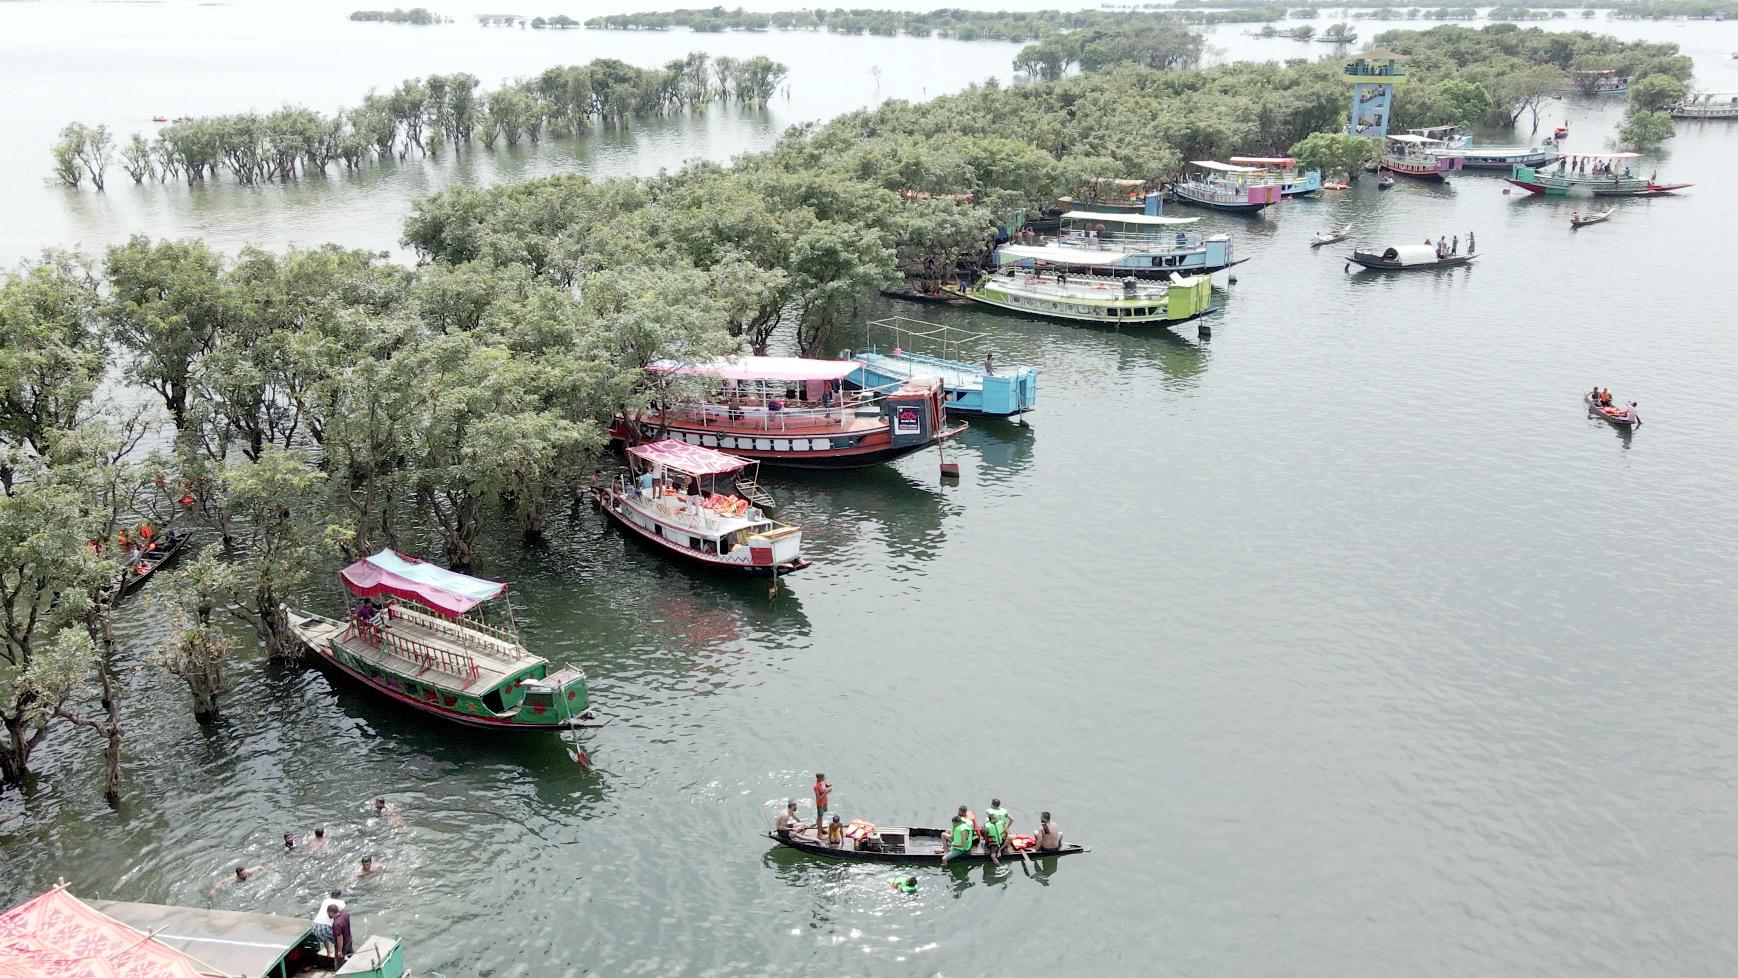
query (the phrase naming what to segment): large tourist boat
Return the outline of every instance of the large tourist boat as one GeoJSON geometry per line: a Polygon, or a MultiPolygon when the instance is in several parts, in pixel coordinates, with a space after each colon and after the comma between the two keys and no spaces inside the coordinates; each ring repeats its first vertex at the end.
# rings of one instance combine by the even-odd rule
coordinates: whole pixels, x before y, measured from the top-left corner
{"type": "Polygon", "coordinates": [[[1254,213],[1279,202],[1283,198],[1281,182],[1268,169],[1258,166],[1243,166],[1215,161],[1191,161],[1191,170],[1169,187],[1171,195],[1177,202],[1219,210],[1243,213],[1254,213]]]}
{"type": "Polygon", "coordinates": [[[938,377],[917,377],[893,390],[847,390],[841,382],[860,366],[856,361],[742,356],[693,365],[662,361],[649,367],[650,374],[677,383],[688,381],[688,392],[671,389],[655,395],[645,410],[615,419],[611,438],[628,445],[668,438],[725,452],[770,465],[795,468],[855,468],[894,460],[959,435],[966,427],[949,423],[947,396],[938,377]]]}
{"type": "MultiPolygon", "coordinates": [[[[989,335],[898,317],[869,322],[864,350],[846,351],[841,359],[854,360],[862,365],[845,379],[849,383],[863,389],[894,389],[921,377],[939,377],[946,393],[949,414],[1010,417],[1035,409],[1039,375],[1034,367],[993,362],[993,353],[975,362],[959,359],[964,347],[983,348],[989,335]],[[868,340],[870,328],[890,338],[891,346],[882,347],[868,340]],[[940,354],[913,351],[914,344],[940,350],[940,354]]],[[[962,304],[971,301],[961,296],[962,304]]]]}
{"type": "Polygon", "coordinates": [[[1234,156],[1227,159],[1230,164],[1252,167],[1268,172],[1281,184],[1281,197],[1307,196],[1319,193],[1323,188],[1323,175],[1319,169],[1299,172],[1294,157],[1252,157],[1234,156]]]}
{"type": "Polygon", "coordinates": [[[1446,174],[1464,167],[1463,159],[1448,152],[1446,141],[1411,133],[1388,136],[1378,166],[1389,172],[1421,180],[1434,181],[1446,181],[1446,174]]]}
{"type": "Polygon", "coordinates": [[[548,660],[529,652],[519,640],[509,606],[503,601],[500,625],[484,624],[481,608],[506,594],[509,585],[464,575],[384,549],[341,570],[343,585],[367,603],[341,621],[285,608],[292,629],[319,663],[401,704],[475,728],[504,731],[552,731],[602,725],[590,708],[586,674],[573,664],[551,672],[548,660]]]}
{"type": "Polygon", "coordinates": [[[1619,70],[1614,68],[1575,70],[1571,75],[1572,86],[1577,93],[1585,95],[1607,95],[1628,93],[1631,79],[1620,74],[1619,70]]]}
{"type": "Polygon", "coordinates": [[[1228,235],[1204,235],[1182,230],[1200,219],[1171,217],[1158,214],[1115,214],[1072,211],[1062,215],[1057,234],[1046,239],[1029,232],[995,250],[994,261],[998,266],[1046,267],[1145,278],[1161,278],[1179,274],[1206,274],[1230,267],[1242,260],[1232,258],[1232,244],[1228,235]]]}
{"type": "Polygon", "coordinates": [[[1675,119],[1691,120],[1714,119],[1738,119],[1738,93],[1730,92],[1691,93],[1671,108],[1670,115],[1675,119]]]}
{"type": "Polygon", "coordinates": [[[1007,269],[988,276],[961,293],[969,299],[999,309],[1047,319],[1112,326],[1166,326],[1200,317],[1211,311],[1211,281],[1207,276],[1174,277],[1164,282],[1144,282],[1133,277],[1119,278],[1046,270],[1007,269]]]}
{"type": "Polygon", "coordinates": [[[1145,180],[1094,178],[1074,194],[1059,198],[1058,203],[1063,211],[1079,211],[1122,214],[1159,213],[1155,208],[1160,191],[1154,181],[1145,180]]]}
{"type": "Polygon", "coordinates": [[[751,499],[737,490],[737,481],[747,475],[751,485],[754,462],[706,448],[670,439],[627,447],[629,473],[594,489],[594,498],[604,513],[629,533],[665,553],[712,570],[746,574],[783,575],[810,566],[801,556],[801,528],[772,521],[751,499]]]}
{"type": "Polygon", "coordinates": [[[1514,167],[1508,182],[1532,193],[1553,196],[1610,197],[1650,197],[1671,194],[1691,186],[1687,183],[1659,183],[1652,176],[1644,178],[1633,174],[1628,165],[1641,155],[1632,151],[1603,154],[1564,154],[1555,168],[1514,167]]]}
{"type": "Polygon", "coordinates": [[[325,952],[314,933],[312,918],[108,900],[83,901],[71,894],[63,883],[0,915],[0,974],[22,978],[102,978],[109,976],[144,978],[402,978],[407,974],[401,945],[397,937],[366,936],[356,943],[342,965],[325,952]]]}
{"type": "Polygon", "coordinates": [[[1548,162],[1558,155],[1553,145],[1529,146],[1479,146],[1471,135],[1459,132],[1459,126],[1447,125],[1407,130],[1410,134],[1441,141],[1442,145],[1433,150],[1437,155],[1458,158],[1463,169],[1490,169],[1507,171],[1516,165],[1536,166],[1548,162]]]}

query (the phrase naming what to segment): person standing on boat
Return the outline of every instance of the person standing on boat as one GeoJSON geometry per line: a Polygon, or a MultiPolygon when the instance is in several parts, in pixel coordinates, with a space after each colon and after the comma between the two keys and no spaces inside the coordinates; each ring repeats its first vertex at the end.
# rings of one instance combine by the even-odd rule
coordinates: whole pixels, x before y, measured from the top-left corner
{"type": "Polygon", "coordinates": [[[330,920],[333,940],[335,970],[341,967],[353,949],[350,915],[341,903],[328,906],[327,911],[330,920]]]}
{"type": "Polygon", "coordinates": [[[826,781],[824,773],[816,773],[813,789],[817,814],[816,821],[817,830],[825,822],[829,807],[830,792],[833,785],[826,781]]]}
{"type": "Polygon", "coordinates": [[[1473,231],[1469,230],[1467,237],[1468,243],[1468,255],[1474,254],[1476,249],[1474,235],[1473,231]]]}
{"type": "Polygon", "coordinates": [[[1452,238],[1450,254],[1453,255],[1458,255],[1459,238],[1458,234],[1452,238]]]}
{"type": "Polygon", "coordinates": [[[986,376],[991,376],[995,374],[993,356],[993,352],[986,352],[983,367],[983,371],[986,376]]]}
{"type": "Polygon", "coordinates": [[[341,911],[347,906],[341,898],[342,893],[341,889],[333,888],[322,902],[313,918],[313,933],[320,942],[323,948],[334,948],[334,932],[332,926],[330,909],[334,907],[341,911]]]}
{"type": "Polygon", "coordinates": [[[943,853],[941,862],[944,867],[952,860],[969,855],[975,841],[975,834],[971,825],[961,815],[956,815],[952,819],[948,835],[949,849],[943,853]]]}
{"type": "Polygon", "coordinates": [[[1623,415],[1624,419],[1630,423],[1632,427],[1640,427],[1642,423],[1639,415],[1637,402],[1632,401],[1623,415]]]}

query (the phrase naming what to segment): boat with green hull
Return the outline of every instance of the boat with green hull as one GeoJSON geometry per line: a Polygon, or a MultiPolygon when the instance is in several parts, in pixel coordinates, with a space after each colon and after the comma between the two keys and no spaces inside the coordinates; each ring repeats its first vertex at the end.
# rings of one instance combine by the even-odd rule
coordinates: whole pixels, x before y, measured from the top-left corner
{"type": "Polygon", "coordinates": [[[1182,276],[1156,281],[1012,268],[987,276],[959,294],[978,303],[1011,312],[1048,319],[1111,326],[1166,326],[1199,317],[1211,311],[1211,279],[1207,276],[1182,276]]]}
{"type": "Polygon", "coordinates": [[[530,652],[520,642],[509,618],[505,627],[492,627],[477,619],[478,607],[505,594],[507,585],[445,570],[387,549],[345,567],[341,574],[345,586],[364,602],[343,621],[285,608],[291,628],[320,665],[356,681],[405,706],[474,728],[506,731],[549,732],[602,725],[603,721],[590,709],[586,674],[573,664],[552,671],[547,660],[530,652]]]}

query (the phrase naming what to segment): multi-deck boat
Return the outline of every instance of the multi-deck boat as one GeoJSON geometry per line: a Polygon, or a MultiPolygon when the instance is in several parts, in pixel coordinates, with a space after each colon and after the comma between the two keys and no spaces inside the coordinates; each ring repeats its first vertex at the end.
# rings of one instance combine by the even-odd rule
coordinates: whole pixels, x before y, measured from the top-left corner
{"type": "Polygon", "coordinates": [[[1115,214],[1072,211],[1062,215],[1059,232],[1048,240],[1027,232],[1024,240],[1000,246],[993,257],[998,266],[1034,267],[1044,265],[1060,269],[1159,279],[1177,274],[1206,274],[1236,265],[1229,235],[1205,236],[1180,229],[1197,222],[1199,218],[1178,218],[1152,214],[1115,214]]]}
{"type": "Polygon", "coordinates": [[[1143,282],[1132,277],[1120,279],[1074,273],[1009,269],[986,277],[962,293],[974,301],[1000,309],[1048,319],[1113,326],[1169,325],[1196,318],[1211,312],[1211,281],[1207,276],[1175,277],[1163,283],[1143,282]]]}
{"type": "Polygon", "coordinates": [[[590,711],[585,672],[572,664],[551,672],[547,660],[530,652],[519,641],[507,606],[500,628],[480,622],[479,606],[505,594],[508,585],[463,575],[386,549],[352,563],[340,572],[346,588],[369,602],[341,621],[285,608],[292,629],[318,662],[404,705],[475,728],[510,731],[551,731],[601,725],[600,719],[590,711]]]}
{"type": "Polygon", "coordinates": [[[1174,200],[1187,204],[1232,212],[1255,213],[1282,200],[1281,182],[1264,167],[1237,165],[1215,161],[1191,161],[1193,169],[1169,187],[1174,200]]]}
{"type": "Polygon", "coordinates": [[[1323,188],[1323,177],[1320,170],[1298,171],[1295,159],[1291,157],[1249,157],[1233,156],[1227,161],[1232,164],[1257,168],[1271,173],[1280,183],[1282,197],[1305,196],[1319,193],[1323,188]]]}
{"type": "Polygon", "coordinates": [[[617,416],[611,437],[628,445],[666,438],[720,450],[769,465],[798,468],[854,468],[894,460],[958,435],[966,426],[949,424],[946,393],[939,378],[919,376],[891,391],[845,390],[840,383],[860,366],[855,361],[743,356],[694,365],[662,361],[648,368],[653,377],[698,379],[706,390],[698,397],[654,398],[647,408],[630,416],[617,416]]]}
{"type": "Polygon", "coordinates": [[[993,355],[975,363],[957,359],[965,345],[981,348],[988,335],[899,317],[871,322],[868,326],[891,338],[893,344],[884,350],[866,339],[864,350],[846,352],[842,357],[862,365],[846,378],[847,382],[864,389],[895,389],[920,377],[939,377],[947,394],[948,413],[1001,417],[1022,414],[1036,407],[1038,374],[1034,367],[993,362],[993,355]],[[941,349],[940,355],[912,351],[912,344],[941,349]]]}
{"type": "Polygon", "coordinates": [[[1676,119],[1696,120],[1703,119],[1738,119],[1738,93],[1728,92],[1719,93],[1693,93],[1682,100],[1670,110],[1670,115],[1676,119]]]}
{"type": "Polygon", "coordinates": [[[1445,141],[1411,133],[1388,136],[1379,164],[1380,169],[1421,180],[1444,181],[1447,173],[1462,168],[1465,162],[1459,157],[1448,153],[1448,146],[1445,141]]]}
{"type": "Polygon", "coordinates": [[[1430,139],[1440,140],[1443,145],[1432,150],[1439,156],[1458,158],[1463,169],[1486,169],[1509,170],[1516,165],[1536,166],[1554,159],[1558,152],[1551,146],[1478,146],[1474,138],[1458,131],[1458,127],[1453,125],[1410,129],[1408,133],[1430,139]]]}
{"type": "Polygon", "coordinates": [[[314,933],[312,918],[105,900],[83,901],[72,895],[63,883],[0,915],[0,974],[25,978],[80,978],[106,976],[145,978],[402,978],[407,974],[401,944],[396,937],[367,936],[358,941],[341,964],[327,953],[314,933]]]}
{"type": "Polygon", "coordinates": [[[1572,72],[1572,85],[1577,92],[1584,95],[1598,95],[1623,94],[1629,90],[1630,79],[1619,74],[1618,68],[1579,70],[1572,72]]]}
{"type": "Polygon", "coordinates": [[[1641,155],[1633,152],[1564,155],[1556,168],[1514,167],[1508,182],[1532,193],[1555,196],[1609,197],[1613,196],[1650,197],[1671,194],[1691,186],[1687,183],[1669,184],[1658,183],[1652,177],[1644,178],[1632,174],[1627,164],[1641,155]]]}
{"type": "Polygon", "coordinates": [[[710,569],[738,573],[783,575],[810,566],[801,556],[801,529],[770,520],[735,484],[757,463],[706,448],[668,439],[626,448],[632,478],[621,477],[594,489],[594,497],[601,510],[625,530],[666,553],[710,569]]]}

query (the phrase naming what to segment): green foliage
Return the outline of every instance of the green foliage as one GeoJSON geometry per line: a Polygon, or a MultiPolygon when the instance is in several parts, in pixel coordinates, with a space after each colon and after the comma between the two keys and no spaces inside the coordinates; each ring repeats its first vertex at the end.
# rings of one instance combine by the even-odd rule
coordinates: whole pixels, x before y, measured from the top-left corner
{"type": "MultiPolygon", "coordinates": [[[[81,426],[107,364],[95,277],[87,264],[75,255],[50,252],[37,262],[21,265],[15,272],[0,275],[0,444],[26,448],[40,457],[50,454],[59,435],[81,426]]],[[[12,478],[6,465],[0,462],[0,484],[10,489],[12,478]]]]}
{"type": "Polygon", "coordinates": [[[1375,158],[1381,150],[1376,139],[1333,132],[1318,132],[1311,134],[1290,147],[1288,154],[1296,159],[1300,169],[1320,169],[1324,175],[1332,173],[1355,174],[1369,161],[1375,158]]]}
{"type": "Polygon", "coordinates": [[[946,37],[962,40],[1034,41],[1080,30],[1114,31],[1131,28],[1279,20],[1285,16],[1285,7],[1270,2],[1244,5],[1227,4],[1225,9],[1157,13],[1103,10],[980,11],[951,8],[921,11],[818,9],[760,13],[739,9],[728,11],[721,7],[598,16],[585,21],[586,28],[610,30],[665,30],[672,26],[684,26],[694,31],[709,33],[731,30],[762,31],[768,29],[822,31],[851,35],[946,37]]]}
{"type": "Polygon", "coordinates": [[[410,9],[396,8],[389,11],[383,10],[360,10],[352,12],[349,16],[350,21],[365,22],[379,22],[425,26],[440,23],[441,18],[424,8],[418,7],[410,9]]]}
{"type": "Polygon", "coordinates": [[[1621,146],[1627,150],[1646,151],[1655,149],[1675,134],[1675,126],[1671,117],[1664,112],[1652,111],[1636,111],[1629,114],[1620,128],[1617,137],[1621,146]]]}
{"type": "Polygon", "coordinates": [[[1664,74],[1652,74],[1635,81],[1629,88],[1629,104],[1632,111],[1648,111],[1655,112],[1667,110],[1685,98],[1688,93],[1687,87],[1677,79],[1664,74]]]}

